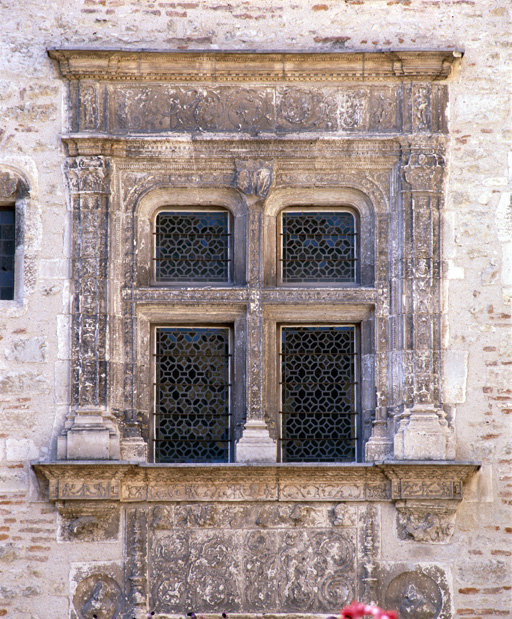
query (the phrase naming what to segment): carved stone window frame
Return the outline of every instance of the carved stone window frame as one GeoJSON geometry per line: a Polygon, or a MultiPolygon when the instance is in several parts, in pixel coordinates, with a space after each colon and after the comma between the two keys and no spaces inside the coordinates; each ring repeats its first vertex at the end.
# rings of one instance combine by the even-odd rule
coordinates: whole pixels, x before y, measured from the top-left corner
{"type": "Polygon", "coordinates": [[[233,381],[230,404],[231,410],[230,462],[234,461],[234,441],[240,437],[243,426],[245,409],[245,348],[234,344],[238,341],[244,342],[246,331],[246,305],[228,306],[214,304],[200,308],[178,303],[160,303],[156,304],[137,304],[137,340],[135,353],[140,360],[140,367],[145,369],[139,373],[137,381],[138,409],[149,412],[142,421],[143,435],[148,445],[148,462],[155,462],[153,446],[154,380],[156,373],[155,360],[153,355],[155,331],[157,327],[202,326],[228,326],[232,328],[232,369],[233,381]]]}

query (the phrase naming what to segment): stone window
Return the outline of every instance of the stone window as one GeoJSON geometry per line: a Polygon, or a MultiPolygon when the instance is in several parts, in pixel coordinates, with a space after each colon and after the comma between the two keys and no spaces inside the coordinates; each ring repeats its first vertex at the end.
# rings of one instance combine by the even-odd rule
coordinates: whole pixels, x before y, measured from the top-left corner
{"type": "Polygon", "coordinates": [[[0,206],[0,299],[5,300],[14,299],[15,267],[15,208],[13,204],[9,206],[0,206]]]}

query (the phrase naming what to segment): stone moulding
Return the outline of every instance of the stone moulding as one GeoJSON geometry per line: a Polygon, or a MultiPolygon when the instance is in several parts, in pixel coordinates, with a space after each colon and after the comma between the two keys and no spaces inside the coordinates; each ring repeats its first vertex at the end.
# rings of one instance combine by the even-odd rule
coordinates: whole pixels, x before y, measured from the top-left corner
{"type": "Polygon", "coordinates": [[[408,79],[438,80],[448,78],[454,59],[462,57],[462,52],[457,50],[314,53],[242,52],[176,52],[69,49],[50,49],[47,54],[58,62],[62,76],[71,80],[83,79],[165,81],[196,82],[301,82],[318,81],[322,82],[408,79]]]}
{"type": "Polygon", "coordinates": [[[216,501],[229,502],[252,501],[344,502],[361,501],[422,501],[422,509],[429,502],[462,500],[462,490],[465,479],[478,470],[479,465],[467,462],[426,463],[422,462],[388,462],[369,464],[331,465],[292,465],[288,464],[256,465],[231,464],[223,465],[165,465],[104,461],[59,461],[34,463],[33,467],[42,487],[46,486],[49,500],[63,505],[67,502],[110,501],[124,503],[145,502],[216,501]]]}

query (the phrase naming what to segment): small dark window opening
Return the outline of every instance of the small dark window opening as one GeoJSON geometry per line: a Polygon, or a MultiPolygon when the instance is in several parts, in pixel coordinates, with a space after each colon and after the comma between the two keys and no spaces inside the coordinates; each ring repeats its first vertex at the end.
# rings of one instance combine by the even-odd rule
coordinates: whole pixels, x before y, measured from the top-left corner
{"type": "Polygon", "coordinates": [[[230,456],[231,329],[227,327],[161,327],[156,329],[156,349],[155,354],[156,376],[155,418],[154,423],[155,439],[155,461],[160,462],[227,462],[230,456]]]}
{"type": "Polygon", "coordinates": [[[13,204],[12,206],[0,206],[0,300],[14,300],[15,269],[15,208],[13,204]]]}
{"type": "Polygon", "coordinates": [[[311,212],[289,210],[282,213],[281,240],[281,270],[283,283],[295,283],[300,284],[320,282],[329,283],[347,283],[357,281],[357,233],[355,217],[351,212],[342,210],[326,210],[311,212]]]}
{"type": "Polygon", "coordinates": [[[221,210],[185,210],[187,211],[161,212],[156,217],[155,248],[155,277],[157,282],[229,282],[231,278],[231,235],[229,212],[221,210]]]}
{"type": "Polygon", "coordinates": [[[355,461],[358,449],[358,428],[359,418],[357,413],[358,387],[357,379],[358,353],[356,325],[336,325],[332,326],[286,326],[281,328],[281,426],[282,460],[288,462],[322,461],[326,462],[355,461]]]}

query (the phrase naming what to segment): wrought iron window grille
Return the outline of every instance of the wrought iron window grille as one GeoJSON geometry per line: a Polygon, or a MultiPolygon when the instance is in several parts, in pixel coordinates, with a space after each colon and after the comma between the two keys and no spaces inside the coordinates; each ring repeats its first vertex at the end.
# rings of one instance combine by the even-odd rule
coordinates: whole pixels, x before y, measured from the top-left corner
{"type": "Polygon", "coordinates": [[[153,236],[155,240],[154,265],[155,279],[156,283],[229,283],[232,279],[232,233],[229,213],[223,209],[184,209],[173,211],[164,210],[157,214],[153,236]]]}
{"type": "Polygon", "coordinates": [[[0,300],[10,300],[14,299],[15,268],[15,226],[16,222],[15,209],[14,205],[10,206],[0,206],[0,300]]]}

